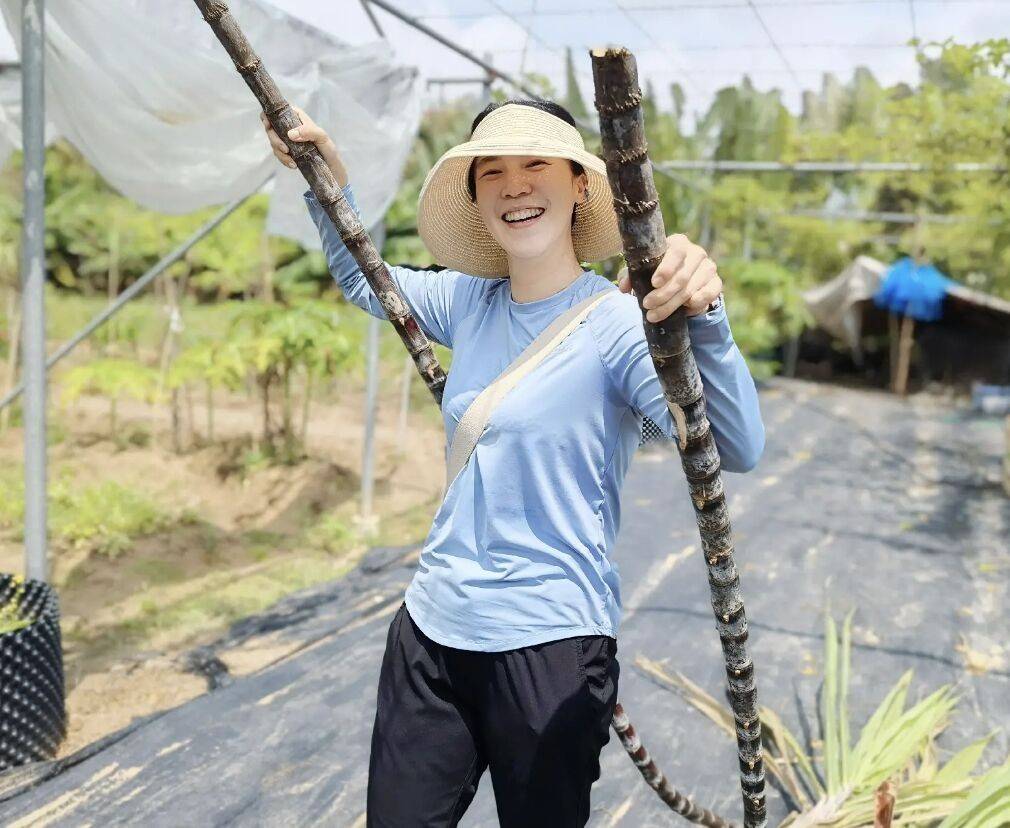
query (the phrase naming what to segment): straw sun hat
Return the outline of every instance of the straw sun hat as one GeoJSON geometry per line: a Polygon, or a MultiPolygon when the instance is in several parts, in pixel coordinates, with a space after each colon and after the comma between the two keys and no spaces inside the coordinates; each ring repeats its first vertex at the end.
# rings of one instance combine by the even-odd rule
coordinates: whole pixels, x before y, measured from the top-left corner
{"type": "Polygon", "coordinates": [[[561,119],[537,108],[519,104],[506,104],[492,111],[480,121],[470,140],[447,151],[427,175],[419,197],[417,220],[419,234],[437,262],[445,267],[473,275],[492,278],[509,276],[507,255],[486,227],[468,191],[468,173],[474,158],[481,156],[530,155],[570,159],[583,165],[588,181],[588,203],[578,202],[572,233],[575,253],[580,262],[595,262],[620,253],[622,246],[604,161],[587,151],[579,131],[561,119]]]}

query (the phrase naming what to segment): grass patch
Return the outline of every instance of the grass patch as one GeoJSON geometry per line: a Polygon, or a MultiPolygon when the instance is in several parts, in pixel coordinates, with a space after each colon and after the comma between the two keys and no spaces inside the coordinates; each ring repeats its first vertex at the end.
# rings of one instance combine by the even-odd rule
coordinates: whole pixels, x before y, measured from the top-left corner
{"type": "Polygon", "coordinates": [[[163,559],[148,559],[135,561],[130,564],[130,571],[138,577],[152,584],[166,584],[184,581],[187,576],[185,569],[178,563],[163,559]]]}
{"type": "MultiPolygon", "coordinates": [[[[77,486],[69,476],[63,475],[50,485],[48,501],[49,537],[58,544],[64,544],[77,548],[85,548],[114,557],[126,550],[134,538],[152,533],[168,525],[170,518],[142,493],[111,481],[85,486],[77,486]]],[[[0,471],[0,530],[23,525],[24,511],[23,471],[21,467],[0,471]]]]}
{"type": "Polygon", "coordinates": [[[211,575],[200,592],[166,603],[153,593],[140,599],[138,610],[133,616],[109,627],[79,634],[68,632],[65,637],[75,645],[88,652],[87,661],[128,648],[158,648],[178,646],[219,631],[241,618],[263,611],[292,592],[342,577],[355,565],[350,559],[336,559],[329,555],[318,554],[277,559],[246,575],[224,572],[211,575]]]}
{"type": "Polygon", "coordinates": [[[356,539],[353,531],[337,514],[327,514],[305,533],[306,542],[312,547],[320,549],[333,554],[343,551],[356,539]]]}
{"type": "Polygon", "coordinates": [[[134,538],[155,532],[168,524],[170,518],[144,495],[110,480],[76,490],[65,478],[53,486],[50,493],[50,532],[56,539],[78,548],[87,547],[94,551],[114,557],[127,550],[134,538]]]}

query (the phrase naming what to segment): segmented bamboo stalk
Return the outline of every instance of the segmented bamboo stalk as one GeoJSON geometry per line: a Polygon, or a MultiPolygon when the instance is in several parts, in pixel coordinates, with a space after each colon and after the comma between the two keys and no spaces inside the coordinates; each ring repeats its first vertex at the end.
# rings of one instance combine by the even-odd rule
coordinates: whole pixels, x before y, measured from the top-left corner
{"type": "Polygon", "coordinates": [[[260,103],[274,131],[287,145],[291,156],[306,179],[317,200],[332,221],[414,361],[418,371],[437,402],[441,404],[445,375],[426,337],[414,319],[365,229],[343,195],[331,171],[314,144],[291,142],[287,137],[288,131],[301,123],[256,55],[225,3],[212,0],[194,0],[196,6],[232,59],[238,71],[260,103]]]}
{"type": "Polygon", "coordinates": [[[734,824],[726,821],[712,812],[697,805],[674,789],[656,765],[648,751],[642,743],[634,727],[628,719],[622,705],[618,702],[615,706],[612,725],[626,751],[646,781],[663,801],[674,811],[686,819],[707,828],[737,828],[734,824]]]}
{"type": "MultiPolygon", "coordinates": [[[[682,308],[658,325],[644,320],[645,333],[661,384],[679,434],[678,444],[695,511],[708,573],[712,605],[725,659],[732,709],[736,723],[745,828],[761,828],[767,824],[760,728],[753,665],[747,651],[747,622],[734,560],[730,521],[720,473],[720,460],[707,417],[701,380],[691,349],[685,314],[682,308]]],[[[603,149],[632,286],[640,302],[651,289],[651,278],[667,249],[666,235],[648,154],[635,58],[624,48],[605,48],[591,50],[597,109],[599,113],[603,149]]]]}

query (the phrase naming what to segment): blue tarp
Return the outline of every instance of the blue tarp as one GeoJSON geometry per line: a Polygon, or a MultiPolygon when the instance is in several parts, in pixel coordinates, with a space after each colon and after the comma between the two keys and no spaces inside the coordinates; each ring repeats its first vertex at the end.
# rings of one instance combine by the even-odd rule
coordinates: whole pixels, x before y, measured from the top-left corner
{"type": "Polygon", "coordinates": [[[874,301],[878,306],[899,314],[906,315],[920,321],[934,321],[941,318],[943,299],[947,292],[948,285],[955,284],[931,264],[918,264],[910,257],[904,257],[893,264],[888,270],[880,287],[874,297],[874,301]]]}

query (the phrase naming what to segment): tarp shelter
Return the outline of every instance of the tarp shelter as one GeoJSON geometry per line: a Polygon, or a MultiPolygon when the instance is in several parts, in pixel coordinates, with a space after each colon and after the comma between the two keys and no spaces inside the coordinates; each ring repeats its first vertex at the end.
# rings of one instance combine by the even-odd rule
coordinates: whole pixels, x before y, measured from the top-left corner
{"type": "MultiPolygon", "coordinates": [[[[966,287],[949,279],[945,284],[939,319],[916,324],[915,340],[920,352],[919,369],[924,378],[955,382],[967,382],[975,379],[1001,384],[1010,382],[1010,302],[966,287]]],[[[889,310],[878,306],[874,301],[889,269],[887,265],[869,256],[859,256],[835,278],[804,293],[803,298],[817,325],[849,349],[857,365],[863,365],[870,338],[881,338],[887,335],[889,310]]]]}
{"type": "MultiPolygon", "coordinates": [[[[258,117],[259,105],[193,3],[158,0],[47,0],[45,30],[47,141],[66,137],[113,188],[144,207],[164,213],[185,213],[247,195],[276,171],[267,221],[267,232],[287,236],[309,247],[319,247],[318,235],[307,216],[301,195],[307,187],[300,173],[280,167],[270,151],[258,117]]],[[[332,135],[353,175],[357,200],[368,226],[378,223],[393,199],[420,119],[421,101],[416,69],[396,65],[386,44],[351,46],[259,0],[234,0],[228,5],[288,101],[302,107],[332,135]]],[[[15,78],[6,72],[0,117],[0,164],[21,144],[19,99],[15,78]]],[[[0,0],[0,11],[20,50],[20,0],[0,0]]]]}

